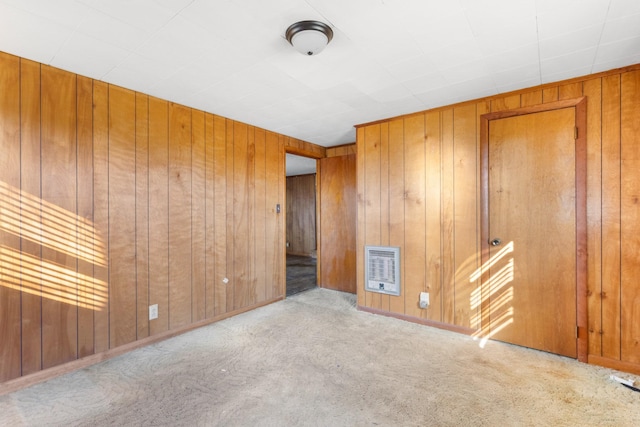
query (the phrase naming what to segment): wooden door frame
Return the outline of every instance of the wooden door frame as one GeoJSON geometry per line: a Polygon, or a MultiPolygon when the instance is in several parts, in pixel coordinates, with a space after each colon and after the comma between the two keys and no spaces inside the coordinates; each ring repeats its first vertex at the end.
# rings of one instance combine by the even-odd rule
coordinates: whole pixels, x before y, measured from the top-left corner
{"type": "Polygon", "coordinates": [[[489,257],[489,208],[488,204],[489,196],[489,121],[517,116],[574,107],[575,111],[575,124],[577,131],[575,142],[576,227],[576,288],[577,360],[587,363],[588,353],[587,270],[587,207],[586,200],[587,190],[586,186],[587,178],[587,143],[586,139],[587,131],[586,97],[559,101],[533,106],[484,114],[480,116],[481,122],[480,160],[481,172],[481,192],[480,196],[481,212],[481,265],[486,265],[489,257]]]}

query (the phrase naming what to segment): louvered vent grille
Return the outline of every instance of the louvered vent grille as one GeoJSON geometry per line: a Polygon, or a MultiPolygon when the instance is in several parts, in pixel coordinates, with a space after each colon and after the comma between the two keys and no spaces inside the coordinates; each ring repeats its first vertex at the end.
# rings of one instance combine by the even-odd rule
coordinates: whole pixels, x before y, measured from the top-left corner
{"type": "Polygon", "coordinates": [[[393,295],[400,295],[400,280],[399,267],[400,263],[399,256],[399,247],[394,247],[365,246],[366,290],[369,291],[383,293],[393,295]]]}

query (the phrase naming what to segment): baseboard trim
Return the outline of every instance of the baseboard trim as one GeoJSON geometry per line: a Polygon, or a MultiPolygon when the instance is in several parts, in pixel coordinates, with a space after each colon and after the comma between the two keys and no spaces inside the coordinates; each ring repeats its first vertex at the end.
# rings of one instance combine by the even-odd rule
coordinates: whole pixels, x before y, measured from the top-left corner
{"type": "Polygon", "coordinates": [[[467,335],[472,335],[477,331],[471,328],[464,327],[431,320],[402,314],[394,313],[374,308],[358,305],[358,310],[370,313],[398,319],[414,323],[420,324],[467,335]]]}
{"type": "Polygon", "coordinates": [[[604,357],[595,355],[588,355],[588,363],[616,370],[633,374],[640,375],[640,364],[632,363],[604,357]]]}
{"type": "Polygon", "coordinates": [[[198,328],[229,318],[285,299],[281,296],[256,304],[229,312],[210,319],[203,320],[172,330],[167,331],[129,343],[121,346],[88,356],[11,380],[5,382],[0,384],[0,396],[25,388],[86,367],[90,366],[140,348],[177,336],[198,328]]]}

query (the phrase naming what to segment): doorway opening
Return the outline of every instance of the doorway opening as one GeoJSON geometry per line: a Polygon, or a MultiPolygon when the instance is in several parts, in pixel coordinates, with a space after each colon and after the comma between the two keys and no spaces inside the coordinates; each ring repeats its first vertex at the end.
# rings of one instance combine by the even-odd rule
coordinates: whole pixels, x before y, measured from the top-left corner
{"type": "Polygon", "coordinates": [[[318,222],[317,213],[317,159],[286,153],[286,160],[286,297],[318,287],[317,276],[318,260],[317,227],[318,222]]]}

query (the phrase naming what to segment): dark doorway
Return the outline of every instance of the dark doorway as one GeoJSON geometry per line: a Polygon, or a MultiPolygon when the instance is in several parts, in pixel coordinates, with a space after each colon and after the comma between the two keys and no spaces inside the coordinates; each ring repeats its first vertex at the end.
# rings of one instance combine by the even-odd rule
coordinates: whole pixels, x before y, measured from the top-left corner
{"type": "Polygon", "coordinates": [[[291,255],[287,254],[287,260],[286,279],[287,283],[286,295],[289,296],[317,287],[317,258],[310,256],[291,255]]]}

